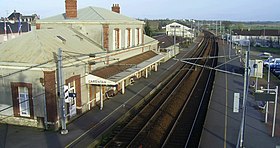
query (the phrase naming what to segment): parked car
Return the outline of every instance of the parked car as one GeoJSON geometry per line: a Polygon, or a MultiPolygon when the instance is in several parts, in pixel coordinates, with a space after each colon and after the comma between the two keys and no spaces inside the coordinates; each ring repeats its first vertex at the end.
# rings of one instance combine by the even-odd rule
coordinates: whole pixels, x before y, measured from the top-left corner
{"type": "Polygon", "coordinates": [[[280,71],[280,58],[275,58],[273,62],[271,63],[270,64],[270,69],[273,71],[280,71]]]}
{"type": "Polygon", "coordinates": [[[270,53],[266,52],[264,52],[258,55],[260,58],[268,58],[272,57],[270,53]]]}
{"type": "Polygon", "coordinates": [[[264,67],[269,67],[267,66],[273,64],[275,59],[271,56],[272,57],[270,57],[265,60],[264,61],[263,63],[264,67]]]}

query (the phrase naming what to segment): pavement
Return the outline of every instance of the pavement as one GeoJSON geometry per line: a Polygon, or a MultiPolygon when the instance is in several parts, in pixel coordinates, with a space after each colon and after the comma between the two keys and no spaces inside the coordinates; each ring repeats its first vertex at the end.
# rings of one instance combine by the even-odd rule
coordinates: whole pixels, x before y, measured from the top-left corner
{"type": "MultiPolygon", "coordinates": [[[[75,142],[77,138],[84,139],[85,133],[91,132],[92,134],[89,140],[93,140],[97,134],[103,132],[102,130],[107,128],[103,126],[109,126],[112,124],[134,105],[150,93],[153,89],[173,72],[174,72],[176,67],[175,68],[174,64],[179,61],[171,60],[168,61],[159,65],[157,72],[151,72],[148,78],[142,78],[138,80],[132,85],[126,88],[125,94],[119,94],[110,99],[105,101],[103,110],[99,110],[98,105],[91,110],[82,115],[70,123],[67,124],[67,128],[69,133],[65,135],[61,135],[60,132],[50,131],[34,128],[26,127],[4,124],[0,124],[0,148],[6,148],[39,147],[45,148],[50,147],[54,148],[58,147],[58,148],[67,146],[71,143],[75,142]]],[[[188,53],[192,48],[193,50],[195,44],[192,44],[189,48],[185,49],[178,55],[175,57],[180,58],[184,54],[188,53]]],[[[74,147],[84,147],[86,146],[81,144],[74,147]]],[[[197,43],[197,40],[194,42],[197,43]]]]}
{"type": "MultiPolygon", "coordinates": [[[[240,98],[244,97],[243,96],[243,84],[244,79],[243,76],[238,76],[230,74],[220,73],[222,72],[216,72],[215,80],[212,92],[212,96],[209,103],[208,110],[201,138],[199,147],[204,148],[222,148],[220,147],[229,148],[236,147],[238,140],[239,133],[242,114],[242,109],[240,109],[238,113],[233,113],[233,103],[234,93],[240,93],[240,98]]],[[[246,111],[244,133],[244,147],[249,148],[274,148],[280,145],[280,113],[279,102],[277,109],[276,128],[275,137],[271,137],[273,109],[274,104],[270,104],[269,110],[269,114],[268,123],[264,122],[265,117],[264,111],[260,110],[257,103],[254,99],[254,97],[252,94],[253,89],[250,89],[246,106],[247,107],[246,111]]],[[[243,74],[242,65],[239,58],[229,61],[229,59],[221,58],[218,60],[218,64],[228,63],[218,68],[231,72],[243,74]]],[[[219,41],[219,56],[228,55],[228,44],[219,41]]],[[[271,87],[273,88],[280,83],[279,79],[274,79],[274,81],[271,81],[271,87]]],[[[260,80],[261,85],[266,86],[266,79],[260,80]]],[[[240,99],[240,108],[242,103],[242,99],[240,99]]],[[[234,54],[234,50],[232,50],[230,54],[234,54]]]]}

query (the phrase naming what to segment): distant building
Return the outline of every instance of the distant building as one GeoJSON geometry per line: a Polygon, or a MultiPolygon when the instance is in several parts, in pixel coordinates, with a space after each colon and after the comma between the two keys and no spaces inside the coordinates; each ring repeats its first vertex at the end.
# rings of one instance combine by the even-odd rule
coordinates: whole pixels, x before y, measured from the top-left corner
{"type": "Polygon", "coordinates": [[[29,15],[27,16],[23,15],[15,10],[13,11],[15,12],[11,13],[8,17],[2,17],[0,23],[0,43],[4,41],[6,41],[12,39],[16,37],[20,34],[28,32],[32,30],[32,25],[36,24],[34,23],[40,18],[35,14],[29,15]]]}
{"type": "Polygon", "coordinates": [[[174,36],[174,34],[177,36],[185,37],[189,37],[190,38],[194,37],[193,30],[192,32],[191,28],[188,27],[178,23],[174,22],[173,23],[166,25],[166,35],[170,36],[174,36]]]}
{"type": "Polygon", "coordinates": [[[159,41],[158,48],[162,54],[163,53],[165,56],[165,61],[166,61],[171,58],[178,54],[179,54],[180,50],[179,52],[179,44],[184,40],[183,37],[177,36],[176,39],[175,43],[174,41],[174,37],[172,36],[168,36],[165,34],[161,35],[155,36],[153,38],[159,41]]]}
{"type": "Polygon", "coordinates": [[[22,22],[35,23],[36,21],[37,19],[38,21],[39,17],[37,14],[28,15],[24,15],[19,12],[18,13],[15,9],[14,12],[10,14],[7,18],[8,22],[18,22],[18,21],[22,22]]]}
{"type": "Polygon", "coordinates": [[[232,33],[232,38],[233,42],[239,42],[241,45],[243,42],[243,40],[249,40],[251,41],[251,45],[257,46],[268,47],[266,46],[275,47],[279,47],[280,39],[280,30],[263,29],[261,30],[233,30],[232,33]]]}

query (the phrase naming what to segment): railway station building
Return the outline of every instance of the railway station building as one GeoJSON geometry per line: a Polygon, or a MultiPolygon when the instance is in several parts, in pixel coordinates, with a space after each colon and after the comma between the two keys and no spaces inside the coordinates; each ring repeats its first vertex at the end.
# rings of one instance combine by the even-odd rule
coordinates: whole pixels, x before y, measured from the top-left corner
{"type": "Polygon", "coordinates": [[[232,33],[232,41],[239,44],[243,46],[248,46],[248,43],[243,40],[250,40],[252,45],[254,46],[269,47],[280,48],[280,30],[272,29],[251,30],[245,30],[245,29],[243,30],[233,30],[232,33]]]}
{"type": "Polygon", "coordinates": [[[171,36],[175,36],[173,35],[184,37],[193,38],[194,36],[194,34],[192,28],[190,28],[181,24],[177,23],[178,22],[173,22],[173,23],[166,25],[165,30],[166,28],[166,35],[171,36]]]}
{"type": "Polygon", "coordinates": [[[73,120],[80,115],[98,105],[102,109],[104,100],[119,93],[125,93],[125,88],[138,79],[148,77],[151,71],[157,71],[158,66],[165,57],[158,52],[158,41],[143,34],[144,22],[125,16],[120,14],[120,7],[117,3],[112,6],[112,11],[96,7],[88,7],[77,10],[77,0],[65,0],[65,6],[66,12],[58,15],[37,21],[35,30],[22,35],[17,38],[8,41],[0,45],[0,112],[0,122],[4,123],[43,128],[49,127],[57,130],[60,126],[60,107],[58,92],[59,88],[57,75],[58,69],[57,63],[58,49],[62,49],[62,72],[64,86],[66,107],[66,115],[67,122],[73,120]]]}

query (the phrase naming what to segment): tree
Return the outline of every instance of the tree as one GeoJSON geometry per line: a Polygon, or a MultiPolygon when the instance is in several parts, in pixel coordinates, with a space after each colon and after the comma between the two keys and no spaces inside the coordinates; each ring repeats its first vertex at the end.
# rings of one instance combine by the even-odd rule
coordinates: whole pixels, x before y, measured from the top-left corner
{"type": "Polygon", "coordinates": [[[144,28],[146,36],[147,35],[151,37],[153,33],[153,32],[150,26],[148,21],[147,20],[144,28]]]}
{"type": "Polygon", "coordinates": [[[240,23],[238,24],[237,25],[237,29],[242,30],[244,29],[244,24],[240,23]]]}
{"type": "Polygon", "coordinates": [[[226,30],[229,30],[231,25],[232,25],[232,22],[228,21],[223,21],[222,23],[225,27],[226,30]]]}

